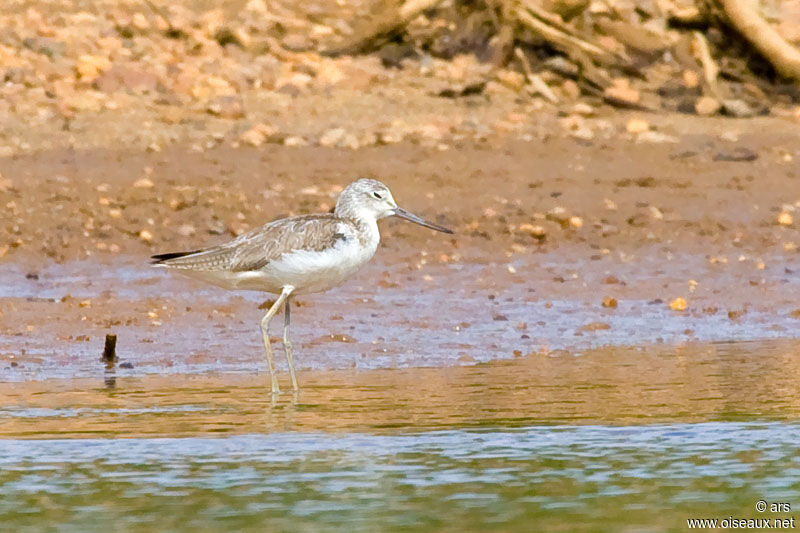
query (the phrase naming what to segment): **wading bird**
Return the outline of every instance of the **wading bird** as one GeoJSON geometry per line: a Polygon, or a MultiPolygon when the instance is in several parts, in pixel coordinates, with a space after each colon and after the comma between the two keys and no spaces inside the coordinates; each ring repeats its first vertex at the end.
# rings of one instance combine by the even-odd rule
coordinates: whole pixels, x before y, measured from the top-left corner
{"type": "Polygon", "coordinates": [[[298,390],[291,343],[288,335],[291,295],[320,292],[340,284],[372,258],[380,241],[377,221],[385,217],[396,216],[443,233],[453,233],[449,229],[425,220],[397,206],[388,187],[379,181],[371,179],[357,179],[340,193],[333,213],[302,215],[277,220],[244,234],[225,244],[197,251],[160,254],[152,256],[154,266],[173,269],[230,290],[256,290],[279,294],[278,298],[263,317],[260,323],[273,394],[279,390],[268,332],[269,320],[284,306],[285,319],[282,339],[294,391],[298,390]]]}

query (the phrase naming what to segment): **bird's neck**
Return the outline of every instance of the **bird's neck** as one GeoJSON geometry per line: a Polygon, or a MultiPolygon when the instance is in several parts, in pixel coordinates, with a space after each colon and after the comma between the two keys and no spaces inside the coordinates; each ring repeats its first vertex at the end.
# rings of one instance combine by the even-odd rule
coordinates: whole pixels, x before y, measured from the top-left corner
{"type": "Polygon", "coordinates": [[[376,248],[380,240],[380,236],[377,221],[374,217],[360,216],[347,216],[341,217],[352,223],[357,229],[359,240],[363,246],[376,248]]]}

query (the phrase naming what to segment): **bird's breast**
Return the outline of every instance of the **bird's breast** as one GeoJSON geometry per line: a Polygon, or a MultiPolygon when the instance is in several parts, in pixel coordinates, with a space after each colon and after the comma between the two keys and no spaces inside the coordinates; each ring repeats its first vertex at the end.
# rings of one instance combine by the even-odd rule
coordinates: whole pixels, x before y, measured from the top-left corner
{"type": "Polygon", "coordinates": [[[377,245],[370,242],[365,244],[360,240],[351,236],[346,236],[336,242],[334,246],[321,250],[296,250],[286,254],[268,264],[264,269],[264,273],[282,285],[294,285],[296,293],[306,293],[323,291],[339,284],[363,266],[374,255],[377,245]]]}

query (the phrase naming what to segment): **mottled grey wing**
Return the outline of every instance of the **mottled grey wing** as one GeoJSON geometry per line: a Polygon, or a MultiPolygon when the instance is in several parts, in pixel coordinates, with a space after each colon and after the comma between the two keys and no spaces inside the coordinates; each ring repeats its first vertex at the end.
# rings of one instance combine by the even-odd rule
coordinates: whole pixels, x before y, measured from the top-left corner
{"type": "Polygon", "coordinates": [[[319,251],[332,246],[344,236],[337,231],[340,221],[329,215],[306,215],[278,220],[244,234],[225,244],[178,257],[167,258],[157,263],[177,268],[201,271],[225,270],[233,272],[257,271],[284,254],[299,249],[303,249],[319,251]]]}

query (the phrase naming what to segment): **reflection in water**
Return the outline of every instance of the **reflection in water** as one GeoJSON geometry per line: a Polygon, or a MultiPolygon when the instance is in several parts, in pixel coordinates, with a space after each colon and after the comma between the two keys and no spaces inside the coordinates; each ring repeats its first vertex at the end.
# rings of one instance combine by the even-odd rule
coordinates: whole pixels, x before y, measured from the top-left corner
{"type": "Polygon", "coordinates": [[[110,387],[107,374],[104,388],[92,380],[27,382],[0,384],[0,435],[7,437],[61,438],[92,435],[114,437],[164,436],[168,437],[284,431],[346,431],[397,432],[470,427],[515,427],[548,424],[642,424],[717,420],[788,419],[800,418],[800,363],[796,356],[798,341],[786,341],[764,344],[752,343],[685,346],[652,350],[611,348],[596,350],[579,355],[537,356],[466,367],[427,368],[361,371],[304,372],[301,392],[296,396],[286,392],[276,399],[266,390],[266,374],[179,375],[117,378],[110,387]],[[27,416],[38,409],[47,409],[51,416],[27,416]],[[140,410],[137,416],[120,416],[121,410],[133,410],[140,410]]]}
{"type": "Polygon", "coordinates": [[[666,347],[660,350],[604,349],[578,355],[538,356],[469,367],[306,373],[300,395],[270,396],[265,375],[163,376],[120,378],[109,388],[108,379],[0,384],[0,487],[0,523],[15,531],[37,531],[47,524],[60,523],[59,531],[311,530],[344,528],[359,531],[458,528],[468,522],[473,530],[683,530],[686,517],[754,517],[756,500],[796,502],[800,499],[800,366],[796,341],[666,347]]]}

